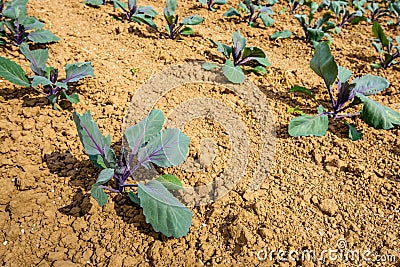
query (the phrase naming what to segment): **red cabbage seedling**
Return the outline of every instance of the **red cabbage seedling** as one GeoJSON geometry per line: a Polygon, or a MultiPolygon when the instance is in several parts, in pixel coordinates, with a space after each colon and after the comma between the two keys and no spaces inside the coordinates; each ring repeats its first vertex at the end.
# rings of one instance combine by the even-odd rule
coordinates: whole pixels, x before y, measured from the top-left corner
{"type": "Polygon", "coordinates": [[[215,12],[216,10],[215,5],[225,5],[227,2],[227,0],[199,0],[197,1],[201,3],[201,4],[206,5],[209,10],[215,12]]]}
{"type": "Polygon", "coordinates": [[[150,25],[154,25],[154,23],[152,20],[157,14],[157,12],[150,6],[138,6],[136,0],[128,0],[128,4],[126,7],[125,3],[119,2],[121,1],[115,1],[119,8],[120,8],[125,12],[126,18],[130,21],[135,21],[140,23],[145,21],[150,25]]]}
{"type": "Polygon", "coordinates": [[[310,11],[308,16],[305,14],[295,14],[294,16],[299,22],[305,34],[305,39],[307,43],[311,43],[315,47],[321,42],[323,41],[324,37],[328,39],[330,43],[332,39],[329,34],[331,29],[335,28],[335,22],[330,21],[331,15],[328,13],[326,13],[319,19],[314,23],[314,15],[318,8],[318,5],[313,1],[310,6],[310,11]]]}
{"type": "MultiPolygon", "coordinates": [[[[400,113],[368,98],[368,96],[379,93],[390,85],[387,80],[381,77],[367,74],[361,77],[356,78],[349,82],[352,72],[336,64],[332,55],[328,44],[324,42],[316,46],[315,53],[310,63],[311,69],[324,80],[327,89],[330,97],[331,107],[334,111],[328,111],[320,104],[318,108],[318,115],[314,116],[304,115],[292,119],[289,125],[289,134],[292,136],[322,136],[326,134],[328,127],[328,116],[336,120],[360,115],[364,122],[376,129],[383,129],[388,130],[400,124],[400,113]],[[363,102],[363,107],[361,111],[349,114],[344,112],[350,108],[353,108],[363,102]],[[337,79],[337,93],[335,98],[332,87],[337,79]]],[[[354,126],[347,124],[349,127],[349,137],[353,140],[361,139],[361,133],[358,132],[354,126]]],[[[313,93],[304,87],[294,86],[289,92],[298,92],[305,93],[315,100],[313,93]]]]}
{"type": "Polygon", "coordinates": [[[395,17],[395,22],[391,21],[388,21],[388,24],[391,25],[398,25],[396,26],[400,27],[400,1],[391,1],[388,7],[388,11],[391,12],[391,17],[395,17]]]}
{"type": "MultiPolygon", "coordinates": [[[[222,71],[224,75],[230,82],[235,83],[241,83],[245,80],[245,76],[243,71],[242,66],[247,65],[252,65],[252,69],[246,70],[249,72],[266,73],[265,67],[270,66],[270,64],[264,51],[257,47],[246,47],[246,39],[240,34],[240,30],[232,34],[232,40],[233,46],[229,46],[213,40],[210,40],[218,47],[218,51],[222,53],[225,56],[226,60],[222,68],[222,71]]],[[[206,62],[201,66],[207,70],[211,70],[215,68],[220,68],[216,64],[206,62]]]]}
{"type": "Polygon", "coordinates": [[[44,49],[30,50],[28,44],[22,43],[20,46],[20,50],[30,62],[30,67],[34,75],[28,78],[28,77],[24,70],[16,63],[6,58],[0,57],[0,76],[17,85],[34,88],[41,93],[45,94],[49,101],[56,110],[58,98],[65,99],[74,104],[79,102],[79,96],[75,93],[68,95],[68,83],[76,82],[86,77],[90,76],[94,77],[94,72],[90,62],[76,63],[68,64],[65,66],[66,78],[60,82],[58,78],[58,69],[46,65],[48,58],[48,50],[44,49]],[[40,84],[43,90],[38,89],[40,84]]]}
{"type": "Polygon", "coordinates": [[[386,69],[393,65],[397,63],[395,59],[400,57],[400,36],[396,36],[397,47],[393,45],[393,39],[386,37],[386,36],[382,28],[379,23],[375,21],[372,28],[374,34],[376,38],[372,44],[377,52],[378,52],[379,56],[380,63],[376,64],[372,64],[373,67],[378,68],[382,67],[382,68],[386,69]]]}
{"type": "Polygon", "coordinates": [[[231,7],[228,11],[223,14],[224,17],[240,16],[241,9],[247,13],[248,22],[251,27],[258,27],[257,19],[260,18],[264,25],[264,26],[268,27],[273,25],[274,21],[270,16],[274,14],[273,10],[272,10],[271,6],[277,2],[276,0],[268,0],[268,5],[264,6],[260,5],[258,0],[245,0],[239,3],[239,10],[231,7]]]}
{"type": "Polygon", "coordinates": [[[92,118],[89,110],[82,115],[74,112],[73,116],[81,142],[94,165],[102,169],[96,182],[92,185],[91,194],[101,207],[107,203],[108,196],[103,190],[126,195],[134,203],[141,206],[147,223],[151,224],[156,232],[160,232],[169,237],[173,236],[178,238],[187,234],[192,222],[192,212],[168,191],[181,189],[182,185],[178,178],[172,175],[164,175],[146,183],[140,182],[138,178],[134,176],[136,171],[141,167],[148,168],[152,163],[161,167],[167,167],[179,165],[186,159],[190,139],[177,128],[161,130],[164,123],[164,113],[159,110],[153,110],[146,118],[137,124],[126,129],[125,136],[129,148],[123,148],[118,159],[111,147],[111,137],[102,135],[97,124],[92,118]],[[114,188],[105,186],[111,179],[116,183],[114,188]],[[135,183],[127,183],[131,176],[135,183]]]}
{"type": "Polygon", "coordinates": [[[347,24],[355,25],[362,21],[366,21],[367,20],[363,15],[362,11],[359,10],[352,12],[348,9],[348,3],[345,1],[331,1],[329,7],[330,10],[334,13],[337,20],[336,28],[335,29],[336,33],[340,33],[342,28],[347,24]]]}
{"type": "Polygon", "coordinates": [[[4,10],[4,2],[1,0],[0,7],[0,45],[5,45],[9,39],[14,45],[20,45],[24,42],[30,41],[34,43],[48,43],[60,41],[60,38],[56,36],[48,30],[43,30],[44,24],[34,17],[27,16],[27,7],[26,7],[28,0],[13,0],[6,3],[6,7],[4,10]]]}

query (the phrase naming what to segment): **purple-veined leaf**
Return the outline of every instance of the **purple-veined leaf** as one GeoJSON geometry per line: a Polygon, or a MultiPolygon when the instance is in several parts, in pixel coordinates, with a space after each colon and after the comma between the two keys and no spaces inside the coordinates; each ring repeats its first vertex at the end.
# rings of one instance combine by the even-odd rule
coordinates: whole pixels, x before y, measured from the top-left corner
{"type": "Polygon", "coordinates": [[[46,43],[57,42],[61,39],[49,31],[47,30],[38,30],[30,33],[29,32],[28,39],[31,41],[35,43],[46,43]]]}
{"type": "Polygon", "coordinates": [[[368,74],[358,78],[356,78],[351,82],[354,86],[354,88],[351,93],[351,98],[353,98],[357,93],[362,94],[366,96],[372,95],[380,92],[385,89],[389,86],[389,82],[384,78],[368,74]]]}
{"type": "Polygon", "coordinates": [[[177,5],[176,0],[167,0],[166,6],[164,10],[164,16],[169,25],[173,25],[175,22],[175,14],[177,5]]]}
{"type": "Polygon", "coordinates": [[[25,72],[24,71],[19,65],[12,61],[6,58],[0,57],[0,76],[14,84],[24,86],[29,88],[30,84],[25,72]]]}
{"type": "Polygon", "coordinates": [[[143,23],[149,26],[157,31],[158,29],[156,25],[153,21],[152,18],[146,17],[146,15],[142,14],[138,14],[133,16],[132,15],[132,20],[135,21],[139,23],[143,23]]]}
{"type": "Polygon", "coordinates": [[[137,1],[135,0],[128,0],[128,8],[129,10],[133,10],[135,6],[136,8],[137,5],[137,1]]]}
{"type": "MultiPolygon", "coordinates": [[[[113,166],[115,163],[115,155],[110,147],[111,143],[111,137],[109,134],[107,137],[103,136],[99,129],[97,124],[92,118],[90,111],[87,111],[81,115],[75,111],[73,114],[73,118],[77,128],[78,134],[87,154],[93,158],[93,156],[101,155],[106,166],[113,166]]],[[[96,156],[97,162],[99,160],[96,156]]]]}
{"type": "Polygon", "coordinates": [[[175,166],[181,164],[186,158],[188,152],[188,148],[190,143],[190,139],[183,133],[179,129],[173,128],[171,129],[167,129],[163,131],[149,140],[147,144],[143,147],[139,149],[138,156],[138,160],[140,164],[146,167],[151,162],[161,167],[166,167],[175,166]]]}
{"type": "Polygon", "coordinates": [[[64,99],[68,100],[71,104],[75,104],[79,103],[79,95],[75,93],[74,93],[70,95],[69,95],[65,92],[61,92],[61,96],[63,100],[64,99]]]}
{"type": "Polygon", "coordinates": [[[232,52],[235,60],[239,60],[240,57],[242,53],[246,46],[246,40],[240,33],[240,31],[236,31],[238,32],[233,32],[232,36],[232,40],[233,46],[232,52]]]}
{"type": "Polygon", "coordinates": [[[245,47],[243,51],[242,58],[242,59],[240,62],[241,65],[253,60],[264,66],[270,66],[270,63],[267,58],[266,55],[263,50],[257,47],[245,47]]]}
{"type": "Polygon", "coordinates": [[[31,69],[36,75],[43,76],[45,75],[46,65],[48,58],[48,49],[41,49],[31,50],[29,49],[29,45],[26,43],[22,43],[20,46],[20,50],[23,54],[30,62],[30,67],[31,69]]]}
{"type": "Polygon", "coordinates": [[[328,43],[322,42],[316,46],[314,55],[310,63],[310,66],[313,71],[322,78],[324,79],[327,88],[330,90],[332,85],[335,81],[337,77],[338,73],[338,68],[330,51],[328,43]]]}
{"type": "Polygon", "coordinates": [[[17,19],[21,17],[26,17],[27,11],[26,7],[28,0],[15,0],[13,1],[7,1],[6,3],[6,7],[8,7],[4,10],[3,15],[4,17],[13,19],[17,19]]]}
{"type": "Polygon", "coordinates": [[[131,153],[135,155],[142,146],[149,141],[149,140],[160,132],[164,123],[164,113],[160,110],[153,110],[146,118],[137,124],[126,129],[125,133],[125,137],[131,150],[131,153]]]}
{"type": "Polygon", "coordinates": [[[307,95],[315,101],[318,102],[315,97],[314,93],[310,90],[304,87],[300,86],[293,86],[289,91],[289,93],[298,93],[296,92],[302,93],[307,95]]]}
{"type": "Polygon", "coordinates": [[[65,67],[66,75],[66,79],[63,81],[64,83],[75,82],[88,76],[94,77],[94,71],[91,65],[91,62],[81,62],[77,63],[67,64],[65,67]]]}
{"type": "Polygon", "coordinates": [[[163,185],[163,184],[156,180],[152,180],[146,184],[140,183],[138,185],[138,196],[140,200],[140,205],[146,218],[146,222],[151,224],[154,230],[162,233],[168,237],[173,236],[177,238],[184,236],[187,234],[192,223],[192,212],[175,198],[163,185]]]}

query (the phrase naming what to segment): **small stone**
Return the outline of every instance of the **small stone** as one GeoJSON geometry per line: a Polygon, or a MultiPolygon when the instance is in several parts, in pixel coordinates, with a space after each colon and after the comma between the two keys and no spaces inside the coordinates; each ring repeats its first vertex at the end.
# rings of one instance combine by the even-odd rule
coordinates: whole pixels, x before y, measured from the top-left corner
{"type": "Polygon", "coordinates": [[[333,199],[323,199],[319,205],[320,210],[325,214],[329,216],[333,216],[338,210],[338,207],[336,201],[333,199]]]}

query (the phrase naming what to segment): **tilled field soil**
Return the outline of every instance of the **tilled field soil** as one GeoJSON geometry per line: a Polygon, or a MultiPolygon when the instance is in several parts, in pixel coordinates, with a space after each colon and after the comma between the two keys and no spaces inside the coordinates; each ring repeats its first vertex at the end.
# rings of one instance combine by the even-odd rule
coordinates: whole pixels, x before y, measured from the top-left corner
{"type": "MultiPolygon", "coordinates": [[[[195,34],[179,42],[160,38],[144,26],[113,19],[118,13],[110,5],[97,8],[85,6],[78,0],[30,0],[28,13],[46,22],[45,26],[63,40],[49,46],[49,64],[59,68],[71,62],[91,61],[97,77],[85,79],[72,89],[81,96],[81,103],[57,111],[52,109],[45,98],[31,90],[23,89],[4,80],[0,80],[0,167],[0,227],[4,244],[0,245],[0,263],[4,266],[255,266],[322,266],[355,265],[356,261],[333,260],[319,261],[302,260],[277,263],[276,259],[261,261],[256,255],[261,249],[291,251],[313,250],[318,253],[330,249],[337,249],[338,240],[345,241],[346,248],[362,252],[368,249],[374,255],[393,255],[400,258],[400,127],[387,131],[372,129],[359,119],[350,120],[363,134],[363,139],[354,142],[347,138],[347,127],[340,123],[331,123],[326,137],[293,138],[288,135],[287,128],[292,115],[287,113],[287,107],[298,106],[311,114],[317,105],[302,96],[287,93],[291,86],[300,85],[311,88],[319,99],[328,98],[322,81],[308,66],[314,50],[304,43],[302,30],[289,11],[278,15],[283,5],[275,4],[275,25],[269,28],[250,28],[245,22],[221,17],[231,4],[223,6],[215,13],[208,11],[194,0],[178,1],[178,12],[183,16],[195,13],[206,18],[202,25],[194,26],[195,34]],[[248,193],[246,180],[255,171],[261,145],[260,130],[250,108],[236,95],[217,86],[183,86],[171,91],[154,105],[168,114],[181,102],[196,96],[217,99],[227,104],[244,121],[248,131],[250,152],[244,180],[226,195],[211,204],[191,208],[193,212],[193,224],[188,235],[180,239],[166,238],[147,224],[141,210],[123,197],[112,193],[105,208],[100,208],[90,194],[91,185],[95,182],[98,171],[88,159],[79,140],[71,114],[74,109],[81,113],[89,108],[103,133],[110,133],[119,149],[125,114],[136,91],[153,75],[172,66],[191,61],[222,61],[222,57],[207,39],[230,43],[232,32],[239,29],[248,40],[248,44],[265,50],[272,65],[263,77],[252,74],[248,76],[264,94],[274,118],[276,131],[276,145],[274,161],[260,188],[253,193],[248,193]],[[289,28],[295,34],[289,39],[269,41],[269,34],[289,28]]],[[[353,71],[355,76],[369,73],[385,77],[391,84],[390,88],[372,98],[396,110],[400,109],[400,92],[399,65],[383,71],[369,67],[377,58],[369,39],[373,36],[370,24],[363,23],[357,26],[345,28],[341,34],[333,36],[332,53],[339,64],[353,71]]],[[[224,127],[208,118],[198,118],[182,129],[191,139],[188,161],[196,161],[202,138],[214,139],[217,155],[204,172],[190,173],[174,167],[164,171],[176,173],[185,185],[191,186],[211,182],[224,170],[232,148],[224,127]]],[[[5,47],[0,50],[1,55],[17,62],[28,70],[28,64],[16,48],[5,47]]],[[[160,15],[154,21],[162,26],[163,1],[140,1],[139,5],[152,5],[160,15]]],[[[399,35],[399,30],[384,27],[390,36],[399,35]]],[[[371,256],[371,265],[378,265],[378,258],[371,256]]],[[[398,262],[385,262],[381,265],[399,266],[398,262]]]]}

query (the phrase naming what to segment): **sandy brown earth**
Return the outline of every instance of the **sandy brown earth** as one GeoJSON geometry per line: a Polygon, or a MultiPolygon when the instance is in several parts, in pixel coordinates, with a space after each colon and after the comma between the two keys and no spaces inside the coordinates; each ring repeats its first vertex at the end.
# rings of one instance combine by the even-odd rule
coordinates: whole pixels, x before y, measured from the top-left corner
{"type": "MultiPolygon", "coordinates": [[[[347,128],[341,123],[332,122],[325,137],[293,138],[288,135],[287,126],[293,115],[286,112],[288,107],[300,106],[306,112],[314,112],[316,105],[302,96],[286,93],[295,84],[312,88],[319,99],[328,98],[321,81],[308,66],[314,50],[303,42],[303,32],[289,12],[279,15],[282,5],[276,4],[275,26],[268,28],[251,28],[244,22],[221,17],[228,5],[212,14],[193,0],[180,1],[178,11],[181,15],[198,14],[205,18],[204,25],[195,26],[195,34],[179,42],[163,39],[143,26],[113,19],[112,15],[118,15],[111,6],[96,8],[85,6],[78,0],[29,0],[29,13],[45,21],[46,27],[62,38],[61,42],[49,45],[49,64],[61,68],[64,64],[79,61],[92,61],[96,77],[82,81],[73,90],[81,95],[81,103],[55,112],[47,103],[46,99],[29,89],[23,89],[2,80],[0,84],[0,151],[1,155],[0,206],[0,263],[4,266],[241,266],[352,266],[359,264],[400,266],[399,262],[372,262],[335,260],[317,261],[300,260],[279,263],[277,259],[260,261],[257,256],[261,249],[291,251],[337,249],[337,240],[345,240],[347,249],[363,251],[368,249],[375,255],[400,257],[400,149],[399,126],[389,131],[373,130],[359,119],[351,120],[363,134],[362,140],[352,142],[347,137],[347,128]],[[249,44],[263,48],[272,64],[265,76],[248,75],[264,94],[275,120],[276,134],[276,150],[273,165],[260,188],[252,194],[246,193],[246,183],[240,183],[224,197],[209,205],[193,207],[193,224],[188,235],[180,239],[166,238],[147,224],[141,210],[121,196],[112,195],[105,207],[101,209],[90,195],[90,188],[99,174],[83,151],[71,115],[73,109],[82,112],[90,109],[101,130],[110,133],[119,149],[124,117],[133,95],[151,76],[169,67],[193,60],[223,62],[220,55],[207,39],[212,38],[226,43],[230,42],[232,31],[239,29],[247,37],[249,44]],[[270,41],[268,37],[272,32],[290,29],[295,35],[290,39],[270,41]],[[131,72],[137,67],[136,75],[131,72]]],[[[377,58],[369,39],[372,35],[371,25],[365,24],[347,28],[339,35],[335,35],[331,51],[339,64],[352,70],[355,75],[370,73],[388,78],[391,87],[373,98],[395,109],[400,109],[400,78],[398,65],[387,70],[374,70],[369,65],[377,58]]],[[[179,103],[196,95],[226,101],[245,122],[249,133],[251,150],[246,177],[252,174],[257,166],[256,159],[260,148],[259,127],[250,110],[237,96],[218,87],[206,86],[185,86],[172,91],[154,105],[168,114],[179,103]]],[[[214,139],[218,147],[215,159],[203,173],[188,174],[178,168],[167,170],[177,174],[186,185],[197,185],[211,181],[222,172],[230,153],[229,137],[221,125],[207,118],[199,118],[183,129],[192,139],[188,160],[196,160],[202,137],[214,139]]],[[[1,48],[0,53],[28,68],[28,64],[15,48],[1,48]]],[[[152,5],[161,15],[164,3],[156,1],[140,1],[141,5],[152,5]]],[[[399,35],[399,30],[384,28],[392,36],[399,35]]],[[[163,24],[160,14],[155,21],[159,26],[163,24]]]]}

